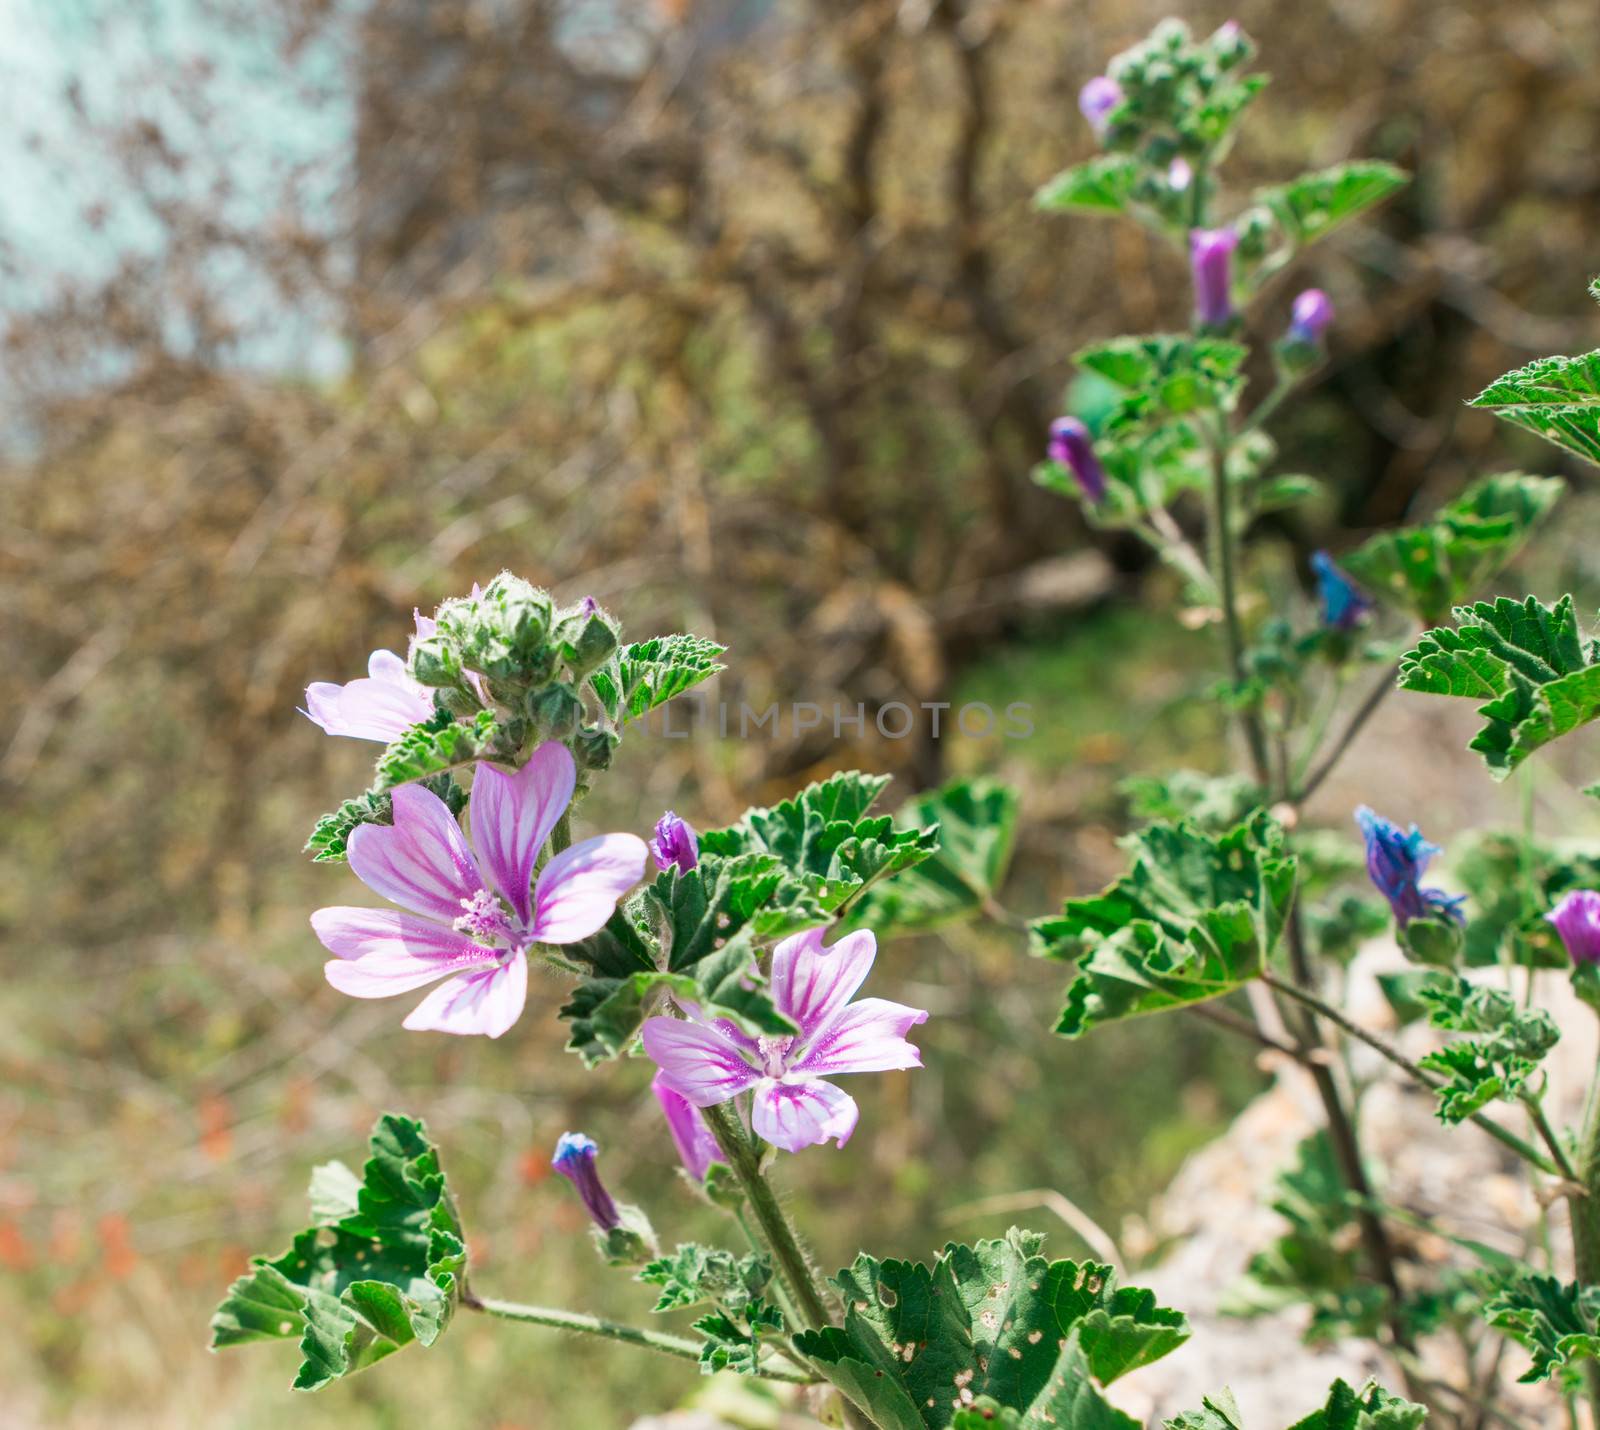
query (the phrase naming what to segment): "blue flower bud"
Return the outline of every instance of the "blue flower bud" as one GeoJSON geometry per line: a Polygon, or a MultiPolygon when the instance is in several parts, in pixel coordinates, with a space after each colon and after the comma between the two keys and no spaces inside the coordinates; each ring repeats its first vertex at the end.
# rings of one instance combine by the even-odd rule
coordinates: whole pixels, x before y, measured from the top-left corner
{"type": "Polygon", "coordinates": [[[1223,328],[1233,320],[1231,260],[1239,238],[1232,229],[1206,230],[1195,229],[1190,231],[1190,256],[1195,299],[1195,316],[1198,325],[1205,328],[1223,328]]]}
{"type": "Polygon", "coordinates": [[[1089,80],[1080,91],[1078,100],[1080,111],[1098,134],[1103,133],[1108,123],[1110,114],[1123,102],[1124,94],[1120,84],[1107,76],[1101,75],[1089,80]]]}
{"type": "Polygon", "coordinates": [[[581,1133],[566,1132],[559,1138],[551,1165],[555,1171],[572,1182],[596,1225],[602,1232],[609,1232],[621,1225],[621,1218],[616,1205],[600,1180],[596,1164],[598,1148],[593,1140],[581,1133]]]}
{"type": "Polygon", "coordinates": [[[1458,924],[1465,921],[1460,908],[1465,896],[1450,896],[1438,889],[1421,889],[1420,880],[1432,858],[1442,850],[1425,839],[1414,823],[1408,833],[1364,805],[1354,815],[1366,842],[1366,864],[1371,881],[1388,902],[1401,929],[1415,918],[1443,917],[1458,924]]]}
{"type": "Polygon", "coordinates": [[[1075,417],[1065,416],[1055,420],[1051,425],[1047,453],[1052,460],[1069,469],[1086,499],[1092,502],[1100,502],[1106,494],[1106,480],[1103,468],[1095,453],[1092,438],[1087,425],[1075,417]]]}
{"type": "Polygon", "coordinates": [[[1372,608],[1373,603],[1333,560],[1326,551],[1317,551],[1311,558],[1311,567],[1316,578],[1322,605],[1323,624],[1333,630],[1352,631],[1372,608]]]}
{"type": "Polygon", "coordinates": [[[675,866],[681,873],[688,873],[698,865],[698,838],[693,828],[669,809],[657,822],[650,848],[658,870],[664,871],[675,866]]]}
{"type": "Polygon", "coordinates": [[[1290,323],[1286,333],[1287,340],[1313,346],[1320,345],[1323,333],[1334,317],[1333,305],[1325,292],[1319,289],[1306,289],[1296,297],[1292,306],[1290,323]]]}

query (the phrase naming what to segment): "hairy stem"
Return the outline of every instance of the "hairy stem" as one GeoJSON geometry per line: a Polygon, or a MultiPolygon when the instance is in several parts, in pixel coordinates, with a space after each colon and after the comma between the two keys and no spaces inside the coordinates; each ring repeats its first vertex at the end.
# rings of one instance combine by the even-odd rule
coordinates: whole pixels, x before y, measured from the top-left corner
{"type": "MultiPolygon", "coordinates": [[[[464,1297],[461,1304],[465,1307],[498,1318],[602,1337],[695,1362],[699,1361],[701,1344],[690,1339],[666,1333],[647,1330],[576,1312],[486,1298],[464,1297]]],[[[799,1384],[814,1383],[815,1377],[798,1368],[781,1363],[766,1362],[755,1373],[762,1378],[799,1384]]]]}
{"type": "Polygon", "coordinates": [[[551,855],[560,854],[571,845],[572,834],[570,805],[560,816],[555,825],[550,838],[551,855]]]}
{"type": "MultiPolygon", "coordinates": [[[[1600,1283],[1600,1099],[1592,1096],[1579,1148],[1578,1172],[1580,1182],[1588,1195],[1572,1198],[1571,1209],[1576,1279],[1583,1287],[1600,1283]]],[[[1600,1427],[1600,1364],[1588,1359],[1583,1364],[1585,1386],[1591,1403],[1594,1423],[1600,1427]]]]}
{"type": "Polygon", "coordinates": [[[765,1241],[790,1292],[796,1308],[807,1329],[822,1329],[831,1323],[827,1308],[792,1228],[760,1166],[759,1153],[739,1123],[729,1103],[703,1108],[704,1117],[747,1199],[765,1241]]]}

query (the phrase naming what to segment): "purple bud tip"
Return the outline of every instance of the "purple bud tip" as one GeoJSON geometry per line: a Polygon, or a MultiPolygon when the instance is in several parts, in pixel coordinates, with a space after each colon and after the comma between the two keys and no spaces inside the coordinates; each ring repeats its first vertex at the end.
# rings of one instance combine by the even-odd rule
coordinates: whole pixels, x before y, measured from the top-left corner
{"type": "Polygon", "coordinates": [[[688,873],[697,866],[699,848],[697,835],[692,827],[669,809],[658,821],[650,846],[657,868],[662,871],[675,867],[682,873],[688,873]]]}
{"type": "Polygon", "coordinates": [[[1239,240],[1233,229],[1205,230],[1197,229],[1190,232],[1191,269],[1195,295],[1195,315],[1199,326],[1217,328],[1227,325],[1234,316],[1231,292],[1231,259],[1239,240]]]}
{"type": "Polygon", "coordinates": [[[1065,416],[1052,421],[1047,451],[1052,460],[1069,469],[1083,494],[1090,502],[1099,502],[1106,495],[1106,481],[1103,468],[1095,453],[1092,437],[1085,423],[1075,417],[1065,416]]]}
{"type": "Polygon", "coordinates": [[[1216,33],[1216,40],[1230,45],[1236,43],[1240,37],[1242,32],[1239,22],[1234,19],[1230,19],[1220,26],[1216,33]]]}
{"type": "Polygon", "coordinates": [[[1600,964],[1600,893],[1592,890],[1575,890],[1566,894],[1546,917],[1556,928],[1570,957],[1578,964],[1600,964]]]}
{"type": "Polygon", "coordinates": [[[1081,88],[1078,100],[1080,111],[1097,133],[1102,133],[1106,127],[1111,113],[1123,102],[1124,95],[1120,85],[1108,76],[1102,75],[1091,79],[1081,88]]]}
{"type": "Polygon", "coordinates": [[[555,1171],[572,1182],[596,1225],[603,1231],[609,1231],[620,1225],[620,1216],[614,1202],[600,1180],[597,1168],[598,1145],[583,1133],[566,1132],[559,1138],[551,1165],[555,1171]]]}
{"type": "Polygon", "coordinates": [[[1341,631],[1352,631],[1372,608],[1373,603],[1355,582],[1337,565],[1327,551],[1317,551],[1311,558],[1311,566],[1317,582],[1323,610],[1323,622],[1329,628],[1341,631]]]}
{"type": "Polygon", "coordinates": [[[1309,289],[1301,292],[1293,302],[1287,336],[1290,340],[1311,345],[1319,345],[1323,332],[1334,319],[1334,308],[1327,294],[1319,289],[1309,289]]]}
{"type": "Polygon", "coordinates": [[[581,614],[586,616],[593,615],[598,609],[597,601],[591,596],[585,596],[582,601],[580,607],[581,614]]]}
{"type": "Polygon", "coordinates": [[[1465,921],[1460,908],[1465,896],[1450,896],[1438,889],[1421,889],[1420,880],[1432,858],[1442,850],[1424,838],[1414,823],[1409,832],[1363,805],[1354,814],[1365,841],[1367,870],[1373,885],[1385,896],[1401,929],[1414,918],[1443,917],[1458,924],[1465,921]]]}

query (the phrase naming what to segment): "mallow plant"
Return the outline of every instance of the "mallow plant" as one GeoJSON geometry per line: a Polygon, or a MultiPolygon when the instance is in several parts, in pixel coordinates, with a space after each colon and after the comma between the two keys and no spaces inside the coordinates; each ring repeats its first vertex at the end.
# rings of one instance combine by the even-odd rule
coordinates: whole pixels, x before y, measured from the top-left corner
{"type": "MultiPolygon", "coordinates": [[[[919,1262],[862,1253],[823,1277],[780,1194],[788,1157],[832,1157],[855,1136],[872,1137],[850,1088],[875,1073],[918,1069],[927,1011],[900,1001],[874,964],[881,941],[974,917],[1027,928],[1032,952],[1069,968],[1057,1033],[1076,1040],[1109,1023],[1172,1012],[1207,1018],[1299,1065],[1323,1113],[1274,1199],[1285,1227],[1228,1297],[1240,1315],[1299,1309],[1312,1338],[1370,1338],[1383,1348],[1393,1383],[1306,1388],[1301,1430],[1521,1424],[1504,1391],[1512,1375],[1600,1406],[1600,1112],[1569,1130],[1547,1113],[1545,1060],[1564,1030],[1538,1002],[1534,971],[1565,969],[1580,1000],[1600,1010],[1600,854],[1538,839],[1532,829],[1451,834],[1453,866],[1381,789],[1339,829],[1313,829],[1301,813],[1392,689],[1474,700],[1484,725],[1472,743],[1495,780],[1600,713],[1600,653],[1568,597],[1482,598],[1562,494],[1558,477],[1490,472],[1413,524],[1312,556],[1302,595],[1273,588],[1267,563],[1243,559],[1257,519],[1313,496],[1314,479],[1276,470],[1271,421],[1316,378],[1339,320],[1325,292],[1275,282],[1316,241],[1400,189],[1406,176],[1385,163],[1354,161],[1233,199],[1221,178],[1231,139],[1263,84],[1248,37],[1233,23],[1202,39],[1170,20],[1083,85],[1080,107],[1102,151],[1039,190],[1042,210],[1122,216],[1172,244],[1192,274],[1185,326],[1086,346],[1035,479],[1079,503],[1089,524],[1131,532],[1177,573],[1191,625],[1221,656],[1209,694],[1234,729],[1239,768],[1131,779],[1127,871],[1105,890],[1028,921],[1000,905],[1019,809],[1015,792],[989,779],[960,780],[877,813],[887,777],[841,772],[718,829],[667,811],[651,831],[586,829],[585,803],[642,717],[723,668],[720,645],[683,633],[624,643],[616,618],[586,598],[567,605],[509,572],[415,620],[405,651],[377,650],[364,677],[309,687],[303,713],[330,735],[380,745],[371,784],[316,822],[307,850],[338,882],[381,899],[312,912],[331,996],[405,1000],[394,1037],[517,1037],[531,963],[567,980],[567,1046],[600,1078],[618,1078],[621,1058],[647,1061],[662,1140],[682,1162],[683,1186],[635,1205],[604,1173],[607,1126],[568,1130],[550,1150],[591,1221],[597,1257],[642,1287],[633,1321],[502,1298],[539,1286],[481,1284],[467,1254],[470,1215],[444,1171],[450,1135],[397,1112],[379,1118],[359,1170],[333,1162],[313,1172],[307,1225],[233,1284],[212,1320],[215,1347],[284,1339],[299,1348],[295,1389],[320,1390],[409,1347],[432,1348],[459,1313],[585,1336],[779,1384],[822,1423],[896,1430],[1135,1430],[1108,1387],[1188,1340],[1188,1319],[1094,1260],[1049,1259],[1037,1232],[930,1248],[919,1262]],[[1424,1089],[1442,1118],[1521,1171],[1550,1215],[1506,1232],[1523,1253],[1496,1252],[1440,1221],[1455,1258],[1416,1255],[1417,1214],[1389,1200],[1362,1144],[1361,1104],[1377,1066],[1424,1089]],[[1435,1029],[1415,1056],[1348,1013],[1360,947],[1389,931],[1410,964],[1378,979],[1399,1020],[1435,1029]],[[685,1196],[721,1210],[727,1234],[711,1245],[664,1236],[685,1196]],[[1253,333],[1266,333],[1268,384],[1248,380],[1253,333]]],[[[1537,362],[1492,384],[1474,404],[1600,463],[1600,354],[1537,362]]],[[[1218,1365],[1215,1394],[1162,1422],[1171,1430],[1248,1430],[1218,1365]]]]}

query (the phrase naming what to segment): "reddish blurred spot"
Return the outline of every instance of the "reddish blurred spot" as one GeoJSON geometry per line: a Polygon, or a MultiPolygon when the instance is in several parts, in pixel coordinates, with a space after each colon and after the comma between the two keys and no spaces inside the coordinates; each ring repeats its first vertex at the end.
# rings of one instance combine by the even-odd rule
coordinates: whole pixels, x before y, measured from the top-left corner
{"type": "Polygon", "coordinates": [[[0,1220],[0,1265],[11,1271],[21,1272],[29,1269],[33,1263],[32,1251],[27,1243],[19,1226],[10,1219],[0,1220]]]}
{"type": "Polygon", "coordinates": [[[550,1174],[551,1170],[548,1157],[531,1149],[523,1153],[519,1165],[520,1176],[525,1185],[534,1186],[541,1182],[550,1174]]]}
{"type": "Polygon", "coordinates": [[[90,1277],[63,1285],[54,1292],[51,1298],[52,1309],[63,1319],[74,1319],[86,1310],[93,1298],[97,1289],[102,1283],[95,1278],[90,1277]]]}
{"type": "Polygon", "coordinates": [[[231,1125],[233,1120],[230,1103],[221,1095],[209,1094],[201,1097],[197,1109],[200,1128],[199,1144],[203,1154],[209,1161],[220,1162],[227,1160],[232,1150],[231,1125]]]}
{"type": "Polygon", "coordinates": [[[251,1258],[249,1251],[241,1245],[230,1245],[222,1248],[219,1255],[220,1276],[225,1281],[231,1281],[244,1274],[250,1268],[251,1258]]]}
{"type": "Polygon", "coordinates": [[[467,1246],[469,1263],[474,1266],[481,1266],[487,1264],[492,1259],[489,1239],[480,1234],[468,1237],[467,1246]]]}
{"type": "Polygon", "coordinates": [[[98,1227],[104,1272],[112,1279],[121,1280],[131,1274],[137,1262],[137,1256],[130,1243],[130,1228],[127,1218],[119,1213],[108,1213],[99,1218],[98,1227]]]}

